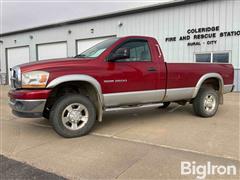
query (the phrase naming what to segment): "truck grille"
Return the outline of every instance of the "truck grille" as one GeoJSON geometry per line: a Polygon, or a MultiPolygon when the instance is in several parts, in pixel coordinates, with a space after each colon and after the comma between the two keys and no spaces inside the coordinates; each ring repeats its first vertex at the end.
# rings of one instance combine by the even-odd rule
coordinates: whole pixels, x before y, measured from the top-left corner
{"type": "Polygon", "coordinates": [[[16,67],[17,68],[11,68],[11,75],[10,80],[11,84],[11,88],[15,89],[20,88],[20,78],[18,78],[22,76],[21,75],[20,68],[16,67]]]}
{"type": "Polygon", "coordinates": [[[10,76],[11,84],[11,88],[15,89],[16,87],[16,71],[13,69],[11,69],[11,78],[10,76]]]}

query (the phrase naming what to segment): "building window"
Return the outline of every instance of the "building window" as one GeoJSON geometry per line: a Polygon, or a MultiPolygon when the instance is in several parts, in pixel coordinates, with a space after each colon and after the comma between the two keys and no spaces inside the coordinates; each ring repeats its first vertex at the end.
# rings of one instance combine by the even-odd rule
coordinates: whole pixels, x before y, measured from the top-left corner
{"type": "Polygon", "coordinates": [[[213,63],[229,63],[229,53],[213,53],[213,63]]]}
{"type": "Polygon", "coordinates": [[[230,61],[229,52],[211,52],[209,53],[199,53],[195,54],[195,60],[196,62],[205,63],[229,63],[230,61]]]}
{"type": "Polygon", "coordinates": [[[210,64],[211,60],[211,53],[207,53],[205,54],[196,54],[196,62],[209,62],[210,64]]]}

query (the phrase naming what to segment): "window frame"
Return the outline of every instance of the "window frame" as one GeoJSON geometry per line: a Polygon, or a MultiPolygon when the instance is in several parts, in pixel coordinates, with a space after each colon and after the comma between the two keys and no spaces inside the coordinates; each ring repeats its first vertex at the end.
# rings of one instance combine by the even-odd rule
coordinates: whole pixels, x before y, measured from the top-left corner
{"type": "Polygon", "coordinates": [[[129,39],[125,41],[124,41],[118,45],[114,48],[113,49],[109,54],[106,59],[107,62],[111,62],[109,60],[110,55],[119,48],[121,47],[125,44],[131,42],[141,41],[146,42],[148,47],[150,56],[150,60],[146,61],[140,61],[142,60],[136,61],[114,61],[114,63],[128,63],[141,62],[150,63],[148,62],[153,62],[153,58],[149,42],[147,39],[139,38],[135,38],[133,39],[129,39]]]}
{"type": "Polygon", "coordinates": [[[211,51],[199,52],[195,52],[194,55],[194,59],[195,63],[205,63],[220,64],[231,64],[232,60],[232,55],[231,50],[227,50],[225,51],[211,51]],[[216,54],[222,54],[224,53],[228,53],[229,58],[227,63],[217,62],[213,62],[213,55],[216,54]],[[199,54],[210,54],[211,56],[210,62],[197,62],[196,59],[196,55],[197,55],[199,54]]]}

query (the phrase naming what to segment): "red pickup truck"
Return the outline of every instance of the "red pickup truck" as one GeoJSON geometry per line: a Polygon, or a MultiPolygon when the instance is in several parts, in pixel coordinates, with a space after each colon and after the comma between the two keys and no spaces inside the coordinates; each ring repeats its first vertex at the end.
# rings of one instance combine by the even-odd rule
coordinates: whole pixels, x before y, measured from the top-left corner
{"type": "Polygon", "coordinates": [[[189,102],[193,104],[193,108],[196,115],[203,117],[209,117],[214,116],[218,109],[218,105],[223,103],[223,94],[233,91],[233,66],[229,64],[175,63],[165,63],[163,54],[157,41],[151,37],[137,36],[119,37],[109,39],[98,44],[78,55],[72,58],[59,59],[53,60],[47,60],[25,64],[12,68],[11,75],[11,84],[12,88],[9,93],[10,101],[10,105],[14,114],[21,117],[44,117],[50,120],[56,132],[64,137],[75,137],[87,134],[93,126],[96,120],[101,121],[103,112],[109,110],[116,108],[124,108],[144,106],[159,106],[160,102],[163,108],[167,107],[171,102],[176,102],[183,105],[189,102]]]}

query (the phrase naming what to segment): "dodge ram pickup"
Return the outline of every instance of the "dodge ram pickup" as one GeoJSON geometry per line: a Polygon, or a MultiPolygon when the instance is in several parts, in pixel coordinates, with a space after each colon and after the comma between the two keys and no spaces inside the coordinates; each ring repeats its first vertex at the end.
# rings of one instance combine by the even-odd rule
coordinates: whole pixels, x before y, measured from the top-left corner
{"type": "Polygon", "coordinates": [[[9,92],[10,104],[13,114],[20,117],[44,117],[49,119],[55,131],[60,135],[64,137],[76,137],[84,135],[88,133],[94,125],[96,120],[101,121],[104,111],[120,108],[126,108],[152,106],[160,106],[165,109],[171,102],[175,102],[184,105],[188,103],[192,104],[195,114],[202,117],[209,117],[214,116],[218,109],[219,104],[223,104],[223,94],[233,91],[233,66],[229,64],[189,63],[166,63],[161,49],[156,39],[151,37],[139,36],[128,36],[110,38],[71,58],[67,58],[50,60],[46,60],[19,65],[11,69],[11,89],[9,92]]]}

